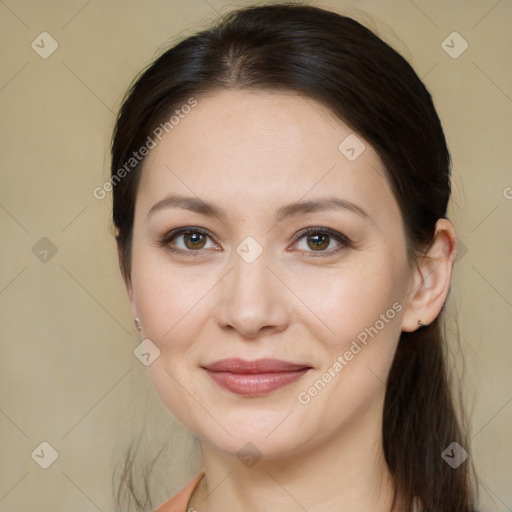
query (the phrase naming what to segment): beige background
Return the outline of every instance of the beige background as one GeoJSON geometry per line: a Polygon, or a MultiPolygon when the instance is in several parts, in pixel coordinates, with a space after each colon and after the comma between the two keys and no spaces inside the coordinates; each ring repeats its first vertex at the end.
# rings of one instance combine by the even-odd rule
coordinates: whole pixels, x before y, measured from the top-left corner
{"type": "MultiPolygon", "coordinates": [[[[131,352],[139,344],[119,273],[109,226],[110,197],[97,201],[91,192],[108,178],[108,146],[116,110],[131,79],[167,45],[235,6],[253,3],[218,0],[116,1],[40,1],[2,0],[0,4],[1,65],[0,70],[1,168],[0,215],[3,255],[0,269],[1,345],[0,433],[1,447],[0,511],[112,511],[112,473],[132,437],[138,435],[145,413],[147,428],[143,444],[152,455],[166,439],[170,447],[154,471],[155,505],[167,498],[193,476],[201,464],[195,440],[175,424],[154,393],[143,366],[131,352]],[[60,46],[51,56],[43,60],[30,46],[42,31],[50,33],[60,46]],[[30,455],[45,440],[58,452],[58,459],[47,469],[40,468],[30,455]],[[49,252],[43,236],[51,240],[58,252],[49,252]]],[[[480,475],[482,511],[512,511],[512,388],[511,384],[512,282],[512,178],[511,171],[512,101],[512,3],[507,0],[478,1],[370,0],[356,2],[328,1],[317,4],[346,13],[367,24],[409,59],[434,96],[453,156],[453,198],[449,213],[464,247],[455,268],[448,309],[458,319],[465,362],[464,383],[471,420],[473,458],[480,475]],[[446,54],[440,43],[455,30],[470,44],[457,60],[446,54]]]]}

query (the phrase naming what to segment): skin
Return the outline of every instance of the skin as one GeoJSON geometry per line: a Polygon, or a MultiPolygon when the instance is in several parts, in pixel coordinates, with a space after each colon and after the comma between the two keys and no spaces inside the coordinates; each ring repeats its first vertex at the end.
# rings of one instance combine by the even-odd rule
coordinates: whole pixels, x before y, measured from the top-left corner
{"type": "Polygon", "coordinates": [[[427,257],[409,265],[402,218],[380,160],[368,142],[358,159],[350,162],[337,147],[353,131],[320,104],[291,93],[230,90],[198,97],[198,104],[147,156],[136,199],[131,271],[125,279],[134,316],[139,317],[143,336],[159,347],[160,355],[149,367],[150,376],[165,406],[200,439],[206,475],[188,505],[199,511],[298,511],[301,506],[308,511],[390,511],[392,496],[391,478],[383,457],[381,435],[385,383],[401,331],[417,330],[419,318],[427,325],[437,317],[447,297],[457,246],[455,230],[446,218],[437,222],[435,241],[427,257]],[[313,366],[301,380],[260,397],[239,396],[219,387],[200,366],[231,356],[245,359],[274,358],[313,366]],[[366,328],[373,325],[396,303],[402,307],[307,404],[298,402],[298,394],[308,390],[366,328]],[[335,195],[366,210],[366,217],[344,208],[305,213],[276,222],[275,213],[283,205],[335,195]],[[225,218],[211,217],[181,208],[169,207],[150,212],[151,207],[171,194],[195,197],[225,210],[225,218]],[[307,235],[295,241],[293,237],[307,227],[330,228],[352,241],[348,248],[331,236],[319,250],[307,235]],[[172,229],[195,226],[208,230],[212,236],[190,239],[180,234],[165,246],[160,242],[172,229]],[[248,235],[254,238],[263,252],[250,264],[235,251],[248,235]],[[250,441],[262,459],[247,468],[236,454],[250,441]],[[170,251],[169,247],[183,250],[181,254],[170,251]]]}

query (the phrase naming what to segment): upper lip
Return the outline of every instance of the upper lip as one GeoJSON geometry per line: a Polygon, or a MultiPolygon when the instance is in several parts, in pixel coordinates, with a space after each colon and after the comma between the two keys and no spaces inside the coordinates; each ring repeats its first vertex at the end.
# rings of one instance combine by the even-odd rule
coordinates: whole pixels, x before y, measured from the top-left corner
{"type": "Polygon", "coordinates": [[[238,358],[233,358],[229,359],[223,359],[203,366],[203,368],[213,372],[228,372],[238,374],[249,374],[274,373],[295,371],[312,368],[311,366],[303,364],[298,364],[275,359],[261,359],[249,361],[238,358]]]}

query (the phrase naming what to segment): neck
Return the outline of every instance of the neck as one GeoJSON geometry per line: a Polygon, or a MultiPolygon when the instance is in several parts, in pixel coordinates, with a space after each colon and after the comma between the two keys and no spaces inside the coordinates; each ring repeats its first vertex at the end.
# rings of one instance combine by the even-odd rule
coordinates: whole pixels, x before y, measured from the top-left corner
{"type": "Polygon", "coordinates": [[[251,467],[246,467],[237,457],[220,451],[209,444],[202,442],[203,464],[206,475],[199,486],[190,503],[198,512],[218,512],[228,510],[243,512],[258,510],[288,512],[303,510],[310,512],[326,512],[334,510],[341,512],[357,511],[391,512],[393,500],[393,482],[383,454],[380,415],[376,417],[375,411],[367,411],[369,416],[343,428],[343,432],[333,434],[327,441],[321,442],[306,451],[271,460],[263,458],[251,467]]]}

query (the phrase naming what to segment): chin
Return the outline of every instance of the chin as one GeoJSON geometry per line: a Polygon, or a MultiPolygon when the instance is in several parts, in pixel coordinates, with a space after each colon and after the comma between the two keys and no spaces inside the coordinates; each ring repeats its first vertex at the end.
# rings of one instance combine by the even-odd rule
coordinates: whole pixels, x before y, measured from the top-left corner
{"type": "Polygon", "coordinates": [[[215,423],[204,418],[187,426],[191,431],[204,442],[225,453],[242,458],[246,455],[269,460],[283,458],[302,450],[306,450],[321,442],[322,438],[329,435],[321,421],[314,422],[309,410],[309,421],[296,410],[284,407],[279,411],[254,411],[249,414],[245,412],[241,414],[222,414],[224,430],[215,423]]]}

